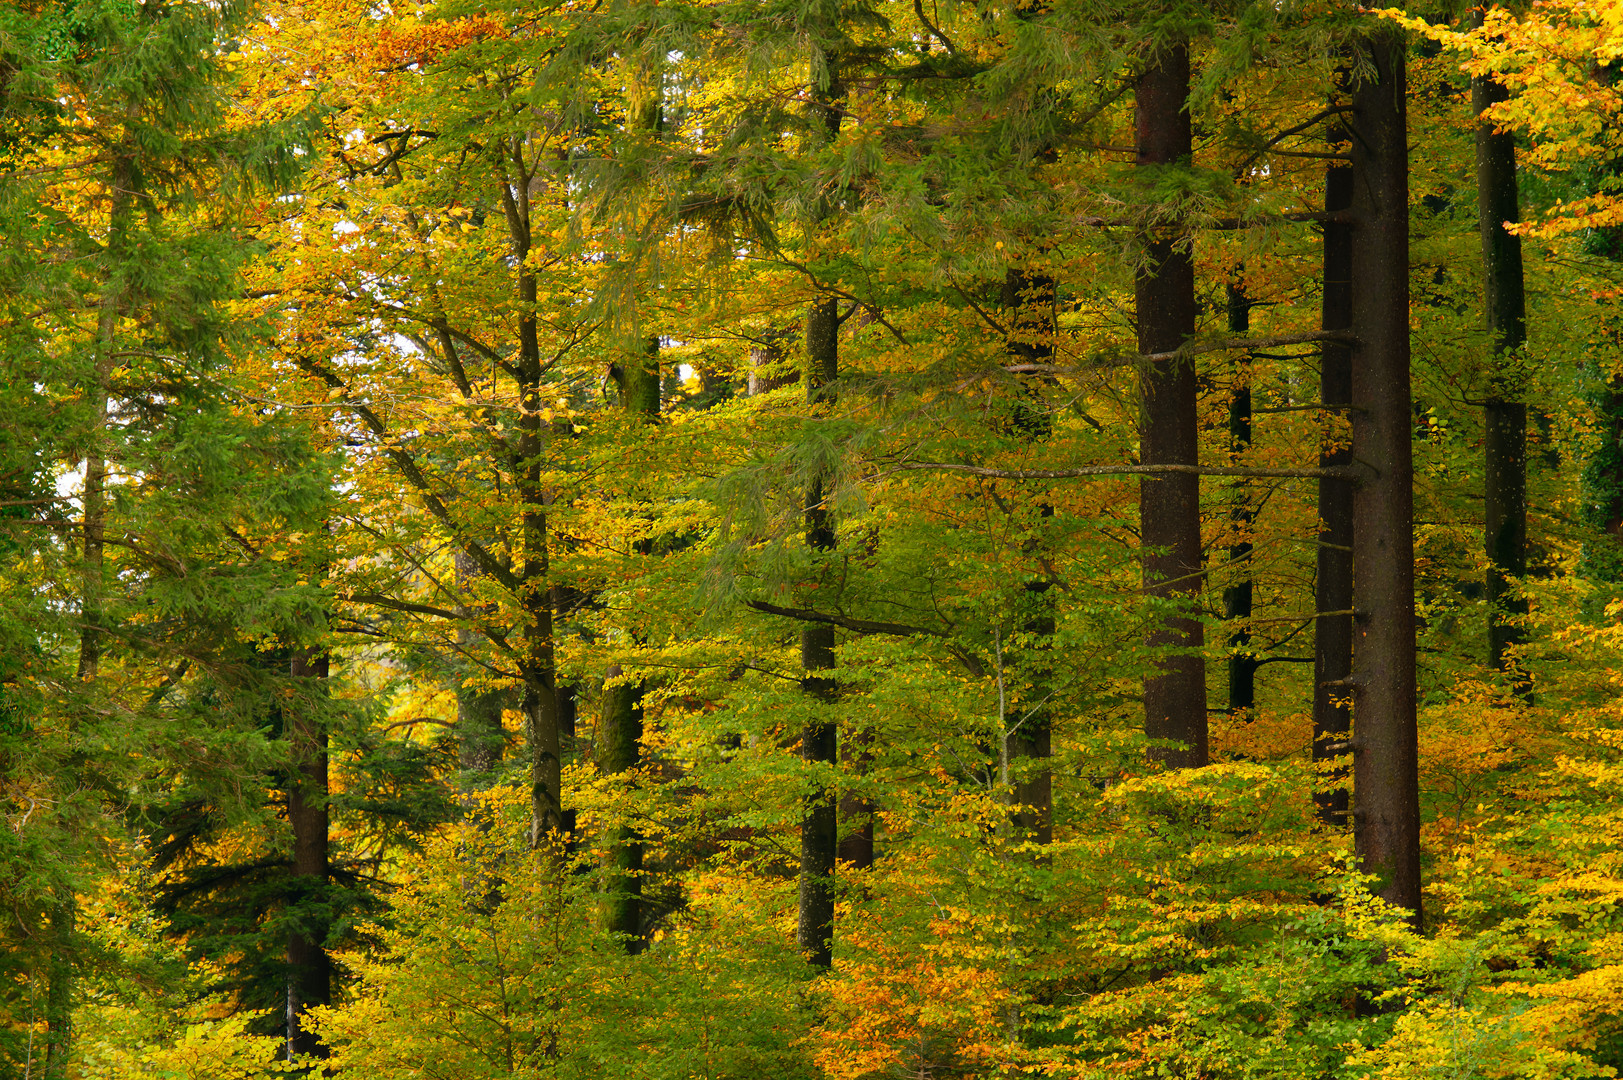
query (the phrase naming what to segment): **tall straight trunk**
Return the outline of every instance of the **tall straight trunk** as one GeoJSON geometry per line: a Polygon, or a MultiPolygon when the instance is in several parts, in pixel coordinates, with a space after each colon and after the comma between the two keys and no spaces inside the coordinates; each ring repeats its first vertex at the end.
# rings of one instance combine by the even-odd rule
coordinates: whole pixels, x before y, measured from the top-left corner
{"type": "MultiPolygon", "coordinates": [[[[641,897],[644,849],[636,831],[627,825],[614,828],[607,838],[606,922],[608,931],[624,936],[626,948],[632,952],[640,951],[642,923],[641,897]]],[[[622,682],[605,686],[602,695],[602,710],[595,742],[599,767],[606,776],[629,773],[639,765],[644,714],[641,682],[622,682]]],[[[619,680],[624,673],[617,663],[606,671],[606,680],[619,680]]]]}
{"type": "MultiPolygon", "coordinates": [[[[1193,611],[1202,578],[1198,476],[1182,473],[1144,476],[1139,487],[1145,594],[1164,604],[1145,642],[1152,648],[1178,651],[1158,662],[1157,672],[1144,680],[1145,734],[1175,744],[1153,750],[1153,756],[1173,766],[1198,767],[1209,761],[1202,624],[1193,611]]],[[[1187,235],[1158,227],[1144,235],[1145,263],[1136,280],[1139,353],[1160,354],[1180,349],[1195,330],[1194,269],[1187,235]]],[[[1136,108],[1137,162],[1142,168],[1187,163],[1192,153],[1191,123],[1186,108],[1190,70],[1187,43],[1171,41],[1152,54],[1138,80],[1136,108]]],[[[1198,463],[1196,375],[1191,358],[1176,357],[1150,362],[1142,378],[1141,462],[1149,465],[1198,463]]]]}
{"type": "Polygon", "coordinates": [[[312,648],[294,652],[288,673],[295,679],[320,680],[312,690],[300,693],[293,706],[285,710],[286,732],[293,759],[293,773],[287,793],[287,814],[293,837],[293,868],[295,895],[307,905],[289,936],[286,949],[288,972],[286,1015],[286,1047],[289,1061],[308,1057],[327,1058],[328,1050],[304,1023],[308,1010],[331,1002],[331,963],[323,945],[329,928],[325,919],[310,914],[322,907],[330,873],[329,854],[330,819],[329,810],[328,739],[326,719],[315,700],[325,694],[325,682],[330,672],[329,658],[322,649],[312,648]]]}
{"type": "MultiPolygon", "coordinates": [[[[809,796],[802,821],[797,942],[812,964],[826,968],[831,965],[833,921],[833,878],[837,853],[838,829],[835,801],[827,790],[819,787],[809,796]]],[[[834,627],[814,624],[800,630],[804,690],[813,700],[813,718],[802,731],[801,755],[806,762],[831,765],[837,762],[837,725],[827,711],[837,697],[837,681],[822,673],[834,668],[834,627]]],[[[808,307],[805,326],[807,400],[812,406],[833,400],[829,386],[838,376],[838,312],[835,298],[818,298],[808,307]]],[[[826,506],[825,478],[817,477],[806,494],[805,539],[809,546],[820,551],[833,550],[835,539],[832,517],[826,506]]]]}
{"type": "Polygon", "coordinates": [[[1405,47],[1401,32],[1386,29],[1357,42],[1370,69],[1353,91],[1353,216],[1356,223],[1351,264],[1353,328],[1357,336],[1352,381],[1352,457],[1367,473],[1353,495],[1353,563],[1356,570],[1355,662],[1352,677],[1355,847],[1365,871],[1379,876],[1382,897],[1410,911],[1416,927],[1422,922],[1419,852],[1412,487],[1412,419],[1410,390],[1408,204],[1405,47]]]}
{"type": "MultiPolygon", "coordinates": [[[[1047,579],[1033,579],[1024,585],[1026,609],[1021,628],[1033,637],[1037,663],[1032,674],[1030,700],[1023,703],[1014,722],[1003,733],[1002,759],[1009,773],[1011,803],[1017,808],[1010,819],[1017,838],[1045,845],[1052,841],[1052,709],[1046,701],[1050,680],[1043,659],[1056,628],[1051,587],[1047,579]]],[[[1028,363],[1051,363],[1057,330],[1056,283],[1051,275],[1012,266],[1006,273],[1001,300],[1011,332],[1005,346],[1014,361],[1028,363]]],[[[1018,434],[1030,443],[1046,439],[1052,426],[1048,413],[1031,405],[1023,393],[1015,405],[1014,425],[1018,434]]],[[[1045,502],[1038,509],[1044,520],[1053,517],[1053,506],[1045,502]]],[[[1034,546],[1027,555],[1039,555],[1034,546]]]]}
{"type": "MultiPolygon", "coordinates": [[[[624,676],[618,663],[607,670],[596,749],[599,767],[606,776],[628,773],[640,764],[644,714],[643,705],[644,684],[641,679],[607,684],[624,676]]],[[[627,949],[635,953],[641,946],[643,845],[635,829],[624,826],[615,828],[608,839],[607,929],[623,936],[627,949]]],[[[631,416],[652,423],[660,412],[660,339],[651,335],[627,361],[620,382],[622,409],[631,416]]]]}
{"type": "MultiPolygon", "coordinates": [[[[1229,549],[1230,572],[1234,577],[1224,593],[1224,618],[1235,626],[1229,635],[1228,680],[1228,711],[1231,716],[1249,716],[1255,710],[1255,676],[1258,664],[1247,623],[1253,613],[1254,588],[1251,534],[1255,513],[1248,485],[1242,480],[1236,483],[1229,518],[1236,536],[1229,549]]],[[[1252,441],[1252,357],[1248,351],[1238,355],[1228,411],[1230,449],[1238,456],[1248,450],[1252,441]]],[[[1227,286],[1228,329],[1232,335],[1244,335],[1250,331],[1250,311],[1252,304],[1242,284],[1237,283],[1227,286]]]]}
{"type": "MultiPolygon", "coordinates": [[[[502,690],[466,686],[460,679],[456,687],[459,783],[464,792],[480,790],[489,784],[502,759],[506,742],[503,724],[503,711],[508,695],[502,690]]],[[[475,560],[466,551],[458,550],[454,555],[454,569],[458,588],[466,593],[483,575],[475,560]]],[[[458,629],[458,645],[469,650],[481,635],[463,626],[458,629]]]]}
{"type": "MultiPolygon", "coordinates": [[[[81,533],[81,594],[79,648],[76,672],[79,683],[88,685],[96,681],[104,648],[106,625],[104,595],[107,573],[105,554],[108,464],[104,440],[107,434],[109,381],[117,345],[118,321],[126,300],[126,288],[118,261],[126,257],[134,186],[134,162],[122,154],[113,162],[112,179],[113,194],[106,251],[110,261],[103,267],[103,292],[98,309],[94,365],[86,394],[91,400],[95,421],[84,460],[81,533]]],[[[77,920],[77,901],[71,889],[61,889],[51,909],[51,925],[57,948],[49,965],[46,1010],[47,1031],[44,1071],[47,1078],[63,1077],[71,1054],[77,971],[73,950],[77,920]]]]}
{"type": "MultiPolygon", "coordinates": [[[[1517,354],[1526,339],[1524,279],[1520,238],[1506,230],[1506,223],[1520,220],[1514,134],[1495,131],[1492,121],[1478,120],[1476,132],[1476,162],[1479,196],[1479,230],[1484,261],[1486,322],[1493,338],[1494,357],[1485,407],[1485,511],[1486,589],[1490,664],[1510,677],[1516,691],[1526,697],[1531,688],[1525,671],[1512,665],[1510,650],[1525,640],[1520,618],[1528,613],[1528,603],[1513,584],[1526,573],[1526,407],[1517,354]]],[[[1471,81],[1474,112],[1478,115],[1509,96],[1502,85],[1489,76],[1475,76],[1471,81]]]]}
{"type": "MultiPolygon", "coordinates": [[[[1349,693],[1345,683],[1352,671],[1353,616],[1324,614],[1315,619],[1312,759],[1321,769],[1313,800],[1320,819],[1328,824],[1345,825],[1348,805],[1344,768],[1336,769],[1328,763],[1342,755],[1350,726],[1349,693]]],[[[1316,553],[1315,611],[1320,612],[1349,612],[1353,607],[1353,484],[1349,480],[1325,477],[1318,480],[1318,512],[1320,524],[1316,553]]],[[[1321,326],[1328,331],[1347,331],[1353,328],[1352,281],[1353,225],[1347,221],[1327,221],[1323,229],[1321,326]]],[[[1329,417],[1346,416],[1352,395],[1352,348],[1344,342],[1325,341],[1321,349],[1320,401],[1329,417]]],[[[1349,166],[1332,161],[1325,173],[1325,210],[1346,212],[1352,205],[1354,173],[1349,166]]],[[[1321,445],[1319,461],[1321,468],[1344,468],[1352,462],[1351,449],[1338,437],[1321,445]]],[[[1331,149],[1343,148],[1350,139],[1339,124],[1330,132],[1331,149]]]]}
{"type": "Polygon", "coordinates": [[[524,139],[513,136],[494,145],[498,158],[495,181],[507,223],[520,310],[515,378],[520,406],[515,464],[520,508],[520,563],[518,597],[522,623],[519,663],[523,683],[521,701],[530,761],[531,813],[530,846],[535,850],[557,840],[564,826],[561,790],[561,713],[556,676],[552,599],[549,584],[549,494],[543,482],[543,463],[548,433],[543,415],[544,371],[535,312],[539,286],[528,257],[532,244],[530,191],[535,172],[526,159],[524,139]]]}

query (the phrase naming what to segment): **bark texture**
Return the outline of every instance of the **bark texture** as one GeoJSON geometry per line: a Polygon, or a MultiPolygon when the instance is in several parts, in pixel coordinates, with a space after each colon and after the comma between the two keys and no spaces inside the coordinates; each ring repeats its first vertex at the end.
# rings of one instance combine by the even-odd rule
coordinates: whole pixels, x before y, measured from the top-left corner
{"type": "MultiPolygon", "coordinates": [[[[1154,750],[1154,756],[1172,766],[1199,767],[1209,760],[1202,625],[1192,610],[1202,582],[1198,476],[1180,473],[1142,477],[1140,485],[1140,518],[1146,594],[1164,605],[1145,642],[1154,649],[1174,650],[1144,682],[1145,732],[1150,737],[1175,744],[1154,750]]],[[[1173,354],[1195,331],[1194,267],[1186,233],[1160,226],[1144,235],[1145,263],[1135,282],[1140,354],[1173,354]]],[[[1136,87],[1137,162],[1140,167],[1164,167],[1188,161],[1192,152],[1191,124],[1186,108],[1190,71],[1187,43],[1170,41],[1149,57],[1136,87]]],[[[1141,463],[1198,465],[1197,384],[1192,358],[1175,356],[1150,363],[1142,378],[1141,463]]]]}
{"type": "Polygon", "coordinates": [[[1416,927],[1421,924],[1416,708],[1408,259],[1409,241],[1405,49],[1402,34],[1394,30],[1364,37],[1357,45],[1371,69],[1353,90],[1353,215],[1356,225],[1351,265],[1353,326],[1357,335],[1352,380],[1352,456],[1368,473],[1353,495],[1353,562],[1356,570],[1355,665],[1351,681],[1354,704],[1355,846],[1365,871],[1380,876],[1380,896],[1410,911],[1416,927]]]}
{"type": "MultiPolygon", "coordinates": [[[[1527,601],[1517,590],[1515,582],[1526,574],[1526,436],[1527,412],[1516,354],[1526,340],[1525,297],[1521,241],[1504,226],[1519,221],[1519,194],[1513,133],[1495,132],[1493,122],[1479,119],[1476,130],[1479,228],[1484,264],[1486,316],[1494,350],[1485,410],[1485,550],[1487,558],[1486,589],[1490,665],[1509,676],[1516,691],[1526,697],[1530,690],[1526,673],[1511,664],[1512,648],[1525,640],[1521,621],[1528,611],[1527,601]]],[[[1476,115],[1509,97],[1503,86],[1489,76],[1472,78],[1472,100],[1476,115]]]]}
{"type": "MultiPolygon", "coordinates": [[[[1251,531],[1255,513],[1248,486],[1242,479],[1235,486],[1229,521],[1236,537],[1228,550],[1232,583],[1224,591],[1224,618],[1235,626],[1228,639],[1228,710],[1231,715],[1250,715],[1255,708],[1256,659],[1247,622],[1252,616],[1254,589],[1251,531]]],[[[1228,410],[1228,430],[1231,451],[1238,456],[1249,450],[1252,440],[1251,354],[1243,351],[1237,357],[1228,410]]],[[[1242,284],[1231,284],[1227,290],[1227,320],[1229,332],[1237,337],[1249,333],[1251,303],[1242,284]]]]}
{"type": "MultiPolygon", "coordinates": [[[[1345,752],[1339,747],[1346,741],[1351,724],[1350,695],[1346,682],[1351,673],[1354,624],[1352,615],[1320,615],[1315,622],[1312,760],[1320,766],[1320,784],[1313,797],[1318,815],[1326,824],[1346,825],[1349,795],[1345,786],[1346,770],[1329,764],[1345,752]]],[[[1346,612],[1353,608],[1353,483],[1341,479],[1321,478],[1318,483],[1318,514],[1320,522],[1316,555],[1315,611],[1346,612]]],[[[1345,331],[1353,327],[1352,286],[1353,224],[1331,220],[1323,229],[1321,326],[1326,330],[1345,331]]],[[[1319,466],[1344,468],[1352,462],[1351,450],[1341,432],[1341,418],[1347,416],[1352,394],[1352,346],[1327,340],[1321,348],[1320,402],[1325,406],[1333,433],[1320,447],[1319,466]]],[[[1354,175],[1351,167],[1332,162],[1325,172],[1325,211],[1347,211],[1352,205],[1354,175]]],[[[1338,125],[1330,133],[1331,150],[1345,150],[1348,140],[1346,130],[1338,125]]]]}

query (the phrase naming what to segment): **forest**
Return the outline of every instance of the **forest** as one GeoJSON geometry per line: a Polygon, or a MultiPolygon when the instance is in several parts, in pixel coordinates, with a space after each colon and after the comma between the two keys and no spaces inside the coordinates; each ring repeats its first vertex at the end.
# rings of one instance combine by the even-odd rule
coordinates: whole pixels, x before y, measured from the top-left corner
{"type": "Polygon", "coordinates": [[[1623,0],[1417,1],[1407,11],[1312,0],[4,0],[0,24],[0,1079],[236,1080],[294,1074],[364,1080],[823,1080],[1617,1077],[1623,1053],[1623,0]]]}

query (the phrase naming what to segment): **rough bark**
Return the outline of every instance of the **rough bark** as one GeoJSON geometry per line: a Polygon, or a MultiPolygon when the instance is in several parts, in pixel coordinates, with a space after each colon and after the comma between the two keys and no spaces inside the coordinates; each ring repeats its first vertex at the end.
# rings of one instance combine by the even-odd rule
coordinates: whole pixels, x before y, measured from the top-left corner
{"type": "MultiPolygon", "coordinates": [[[[1208,741],[1202,625],[1192,611],[1202,580],[1198,476],[1187,472],[1143,477],[1139,488],[1145,593],[1163,606],[1145,641],[1152,649],[1171,651],[1144,682],[1145,731],[1150,738],[1171,742],[1151,753],[1171,766],[1198,767],[1208,763],[1208,741]]],[[[1195,331],[1194,271],[1187,235],[1162,226],[1144,235],[1144,265],[1135,282],[1140,354],[1173,354],[1195,331]]],[[[1183,42],[1169,42],[1149,57],[1138,82],[1136,108],[1137,160],[1140,167],[1164,167],[1188,161],[1192,152],[1191,122],[1185,109],[1190,73],[1188,47],[1183,42]]],[[[1198,465],[1195,367],[1188,357],[1171,356],[1149,362],[1142,378],[1141,461],[1145,464],[1198,465]]]]}
{"type": "MultiPolygon", "coordinates": [[[[1322,771],[1314,799],[1319,818],[1327,824],[1346,825],[1349,796],[1345,786],[1346,770],[1329,764],[1342,755],[1350,726],[1349,692],[1344,682],[1352,672],[1353,618],[1349,615],[1323,615],[1315,620],[1312,758],[1322,771]]],[[[1320,521],[1316,557],[1315,611],[1323,612],[1350,611],[1353,607],[1353,484],[1345,479],[1326,477],[1318,481],[1318,514],[1320,521]]],[[[1353,224],[1330,220],[1323,228],[1321,325],[1326,332],[1352,329],[1352,274],[1353,224]]],[[[1352,395],[1352,349],[1344,342],[1326,340],[1321,348],[1320,400],[1338,426],[1352,395]]],[[[1351,207],[1354,177],[1351,167],[1332,162],[1325,174],[1325,211],[1343,212],[1351,207]]],[[[1342,468],[1352,463],[1351,451],[1341,435],[1324,441],[1319,455],[1320,468],[1342,468]]],[[[1345,150],[1346,131],[1338,126],[1330,133],[1331,150],[1345,150]]]]}
{"type": "MultiPolygon", "coordinates": [[[[1476,131],[1479,226],[1485,277],[1485,308],[1494,351],[1485,410],[1485,549],[1487,558],[1486,589],[1490,665],[1509,676],[1516,691],[1526,697],[1530,690],[1526,672],[1511,663],[1512,648],[1525,640],[1521,621],[1528,611],[1527,601],[1517,590],[1515,582],[1526,574],[1526,410],[1517,354],[1526,339],[1525,298],[1521,243],[1504,225],[1520,220],[1514,134],[1495,131],[1492,121],[1478,120],[1476,131]]],[[[1489,76],[1472,77],[1472,104],[1477,115],[1508,96],[1503,86],[1489,76]]]]}
{"type": "Polygon", "coordinates": [[[1388,29],[1356,43],[1371,69],[1353,90],[1353,216],[1356,224],[1351,265],[1353,325],[1357,335],[1352,380],[1352,456],[1369,474],[1353,493],[1353,563],[1356,570],[1355,662],[1352,676],[1355,846],[1365,871],[1379,876],[1380,896],[1410,911],[1415,926],[1422,924],[1417,759],[1408,261],[1408,192],[1405,53],[1402,33],[1388,29]]]}
{"type": "MultiPolygon", "coordinates": [[[[1258,659],[1252,649],[1247,621],[1252,617],[1254,589],[1251,532],[1255,513],[1248,485],[1242,480],[1235,485],[1229,521],[1236,537],[1228,549],[1232,582],[1224,591],[1224,618],[1235,626],[1228,639],[1228,710],[1231,715],[1249,715],[1255,710],[1255,679],[1258,659]]],[[[1238,353],[1228,410],[1228,428],[1231,452],[1242,456],[1252,443],[1252,358],[1249,351],[1238,353]]],[[[1227,290],[1228,330],[1236,336],[1249,333],[1251,303],[1242,284],[1230,284],[1227,290]]]]}
{"type": "Polygon", "coordinates": [[[293,837],[293,894],[307,905],[287,943],[286,1047],[289,1061],[307,1057],[326,1058],[329,1051],[303,1021],[310,1008],[331,1003],[331,963],[324,946],[329,926],[312,912],[320,907],[329,881],[329,820],[328,738],[326,721],[314,700],[325,693],[325,682],[329,674],[329,659],[322,649],[305,649],[294,652],[288,673],[295,679],[319,680],[311,690],[302,690],[284,713],[294,769],[286,792],[287,814],[293,837]]]}
{"type": "MultiPolygon", "coordinates": [[[[833,879],[839,837],[835,800],[826,788],[816,788],[808,798],[802,823],[797,942],[812,964],[826,968],[831,964],[833,921],[833,879]]],[[[804,761],[829,766],[837,762],[836,724],[824,707],[833,705],[838,692],[835,680],[821,673],[834,668],[835,627],[829,625],[810,625],[800,631],[804,691],[814,700],[813,720],[802,730],[801,753],[804,761]]],[[[835,298],[813,300],[807,312],[805,327],[807,401],[814,406],[831,400],[830,386],[838,375],[838,312],[835,298]]],[[[804,522],[806,544],[820,551],[832,551],[835,541],[832,517],[826,507],[824,478],[818,477],[807,492],[804,522]]]]}

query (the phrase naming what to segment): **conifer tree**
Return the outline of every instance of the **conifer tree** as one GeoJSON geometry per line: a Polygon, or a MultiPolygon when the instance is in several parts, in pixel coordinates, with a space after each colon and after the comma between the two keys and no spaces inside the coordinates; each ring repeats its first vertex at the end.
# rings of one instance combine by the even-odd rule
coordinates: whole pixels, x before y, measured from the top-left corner
{"type": "Polygon", "coordinates": [[[1367,872],[1380,877],[1380,895],[1410,912],[1415,926],[1421,923],[1414,567],[1409,318],[1409,217],[1406,47],[1401,33],[1385,28],[1357,38],[1354,44],[1362,70],[1352,91],[1352,216],[1356,224],[1351,259],[1351,324],[1357,340],[1352,359],[1352,457],[1366,473],[1353,495],[1353,551],[1355,614],[1354,667],[1343,687],[1353,691],[1354,829],[1356,848],[1367,872]]]}
{"type": "MultiPolygon", "coordinates": [[[[1202,624],[1190,609],[1203,581],[1198,477],[1191,471],[1144,475],[1139,485],[1145,592],[1161,604],[1146,640],[1151,647],[1173,650],[1144,681],[1145,734],[1177,744],[1156,749],[1155,756],[1173,765],[1189,767],[1207,764],[1208,745],[1202,624]]],[[[1197,466],[1196,380],[1193,361],[1180,350],[1196,330],[1194,264],[1188,235],[1171,222],[1151,224],[1144,239],[1143,265],[1136,282],[1138,348],[1146,366],[1142,382],[1141,462],[1147,466],[1197,466]]],[[[1190,70],[1188,42],[1170,33],[1148,45],[1136,86],[1137,162],[1142,169],[1174,169],[1191,161],[1193,142],[1188,108],[1190,70]]]]}

